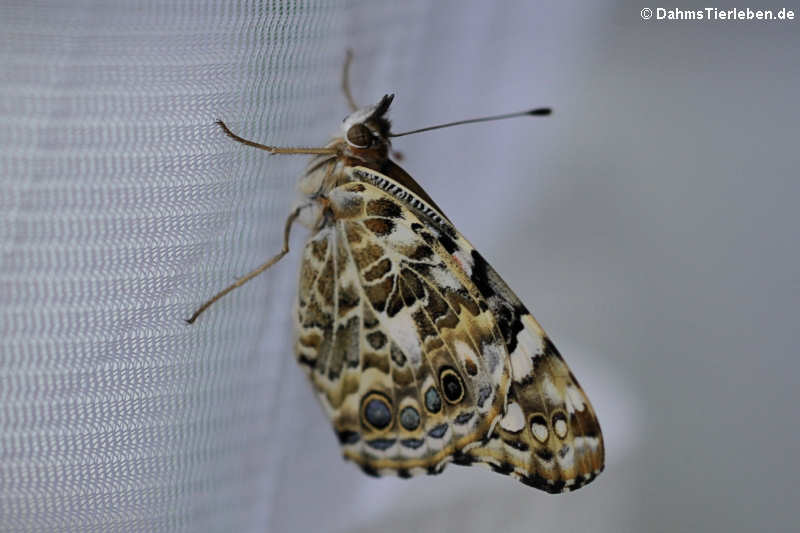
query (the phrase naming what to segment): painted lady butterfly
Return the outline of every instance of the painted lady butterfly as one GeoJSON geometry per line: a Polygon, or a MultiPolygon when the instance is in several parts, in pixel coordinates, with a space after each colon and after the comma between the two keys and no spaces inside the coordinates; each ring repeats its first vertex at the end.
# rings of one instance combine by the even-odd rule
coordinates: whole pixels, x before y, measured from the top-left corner
{"type": "MultiPolygon", "coordinates": [[[[299,217],[313,232],[303,251],[296,315],[296,354],[332,422],[345,456],[371,475],[397,474],[403,478],[420,473],[439,474],[447,463],[483,465],[552,494],[576,489],[593,480],[604,467],[604,445],[599,425],[588,398],[545,332],[504,281],[461,234],[415,180],[390,159],[390,122],[385,118],[393,97],[385,96],[374,106],[359,108],[353,102],[347,79],[350,54],[344,68],[343,89],[353,111],[343,122],[340,133],[322,148],[277,148],[242,139],[219,122],[225,133],[238,142],[274,153],[314,155],[298,187],[307,199],[290,214],[285,226],[283,249],[278,255],[215,296],[196,311],[190,323],[218,299],[264,271],[288,253],[290,227],[299,217]]],[[[547,108],[466,121],[439,126],[524,115],[550,114],[547,108]]]]}

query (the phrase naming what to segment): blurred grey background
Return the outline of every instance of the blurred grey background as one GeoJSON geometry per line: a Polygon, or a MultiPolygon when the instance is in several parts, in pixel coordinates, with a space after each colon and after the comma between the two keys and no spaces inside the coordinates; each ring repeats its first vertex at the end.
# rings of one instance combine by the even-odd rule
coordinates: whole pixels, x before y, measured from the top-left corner
{"type": "MultiPolygon", "coordinates": [[[[798,151],[800,22],[641,20],[641,9],[673,6],[628,2],[539,3],[519,1],[190,3],[5,3],[0,8],[0,269],[0,530],[239,531],[795,531],[799,448],[796,325],[800,292],[798,151]],[[451,466],[440,476],[405,480],[368,478],[341,460],[337,443],[291,352],[291,309],[302,229],[294,235],[295,252],[248,288],[227,298],[190,329],[181,322],[198,302],[277,251],[302,159],[278,158],[233,145],[212,125],[220,117],[242,134],[271,144],[322,144],[347,112],[338,77],[346,47],[354,48],[353,89],[362,104],[394,91],[392,115],[397,131],[480,115],[552,105],[554,116],[467,126],[397,139],[406,167],[526,302],[557,344],[594,403],[606,438],[607,469],[594,483],[573,494],[552,497],[482,469],[451,466]]],[[[800,17],[800,4],[761,3],[750,8],[792,9],[800,17]]]]}

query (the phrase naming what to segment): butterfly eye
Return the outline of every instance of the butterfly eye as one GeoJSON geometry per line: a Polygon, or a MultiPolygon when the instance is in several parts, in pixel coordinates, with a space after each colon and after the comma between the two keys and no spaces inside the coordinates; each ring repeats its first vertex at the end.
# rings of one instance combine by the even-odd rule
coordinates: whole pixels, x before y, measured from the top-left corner
{"type": "Polygon", "coordinates": [[[460,402],[464,396],[464,389],[462,381],[459,375],[450,367],[444,367],[440,373],[440,379],[441,387],[447,401],[453,404],[460,402]]]}
{"type": "Polygon", "coordinates": [[[358,148],[367,148],[372,144],[373,138],[371,131],[363,123],[357,123],[350,127],[346,135],[348,144],[358,148]]]}

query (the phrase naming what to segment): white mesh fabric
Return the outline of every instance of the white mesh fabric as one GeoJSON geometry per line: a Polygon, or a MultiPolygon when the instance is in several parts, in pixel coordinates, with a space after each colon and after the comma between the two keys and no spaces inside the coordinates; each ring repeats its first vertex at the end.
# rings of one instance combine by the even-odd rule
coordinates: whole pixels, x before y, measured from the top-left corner
{"type": "MultiPolygon", "coordinates": [[[[272,157],[239,146],[223,136],[212,122],[221,117],[244,135],[278,144],[321,144],[346,110],[337,84],[348,36],[368,39],[376,27],[403,20],[402,13],[360,6],[357,15],[369,24],[353,26],[353,9],[339,2],[42,2],[0,6],[0,345],[0,531],[263,531],[290,523],[280,492],[309,423],[326,426],[318,434],[332,435],[292,357],[290,338],[290,308],[295,284],[296,256],[261,280],[218,304],[192,328],[184,323],[196,304],[279,249],[283,224],[304,159],[272,157]]],[[[369,67],[370,51],[363,50],[360,66],[369,67]]]]}

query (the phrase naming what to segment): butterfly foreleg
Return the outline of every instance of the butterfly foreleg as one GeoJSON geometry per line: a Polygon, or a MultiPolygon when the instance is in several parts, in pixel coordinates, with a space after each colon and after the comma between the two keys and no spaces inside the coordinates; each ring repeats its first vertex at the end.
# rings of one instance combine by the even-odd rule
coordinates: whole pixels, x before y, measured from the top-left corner
{"type": "Polygon", "coordinates": [[[186,322],[191,324],[206,310],[213,304],[230,292],[248,282],[274,265],[289,252],[289,243],[291,228],[293,224],[299,216],[303,209],[310,206],[312,204],[306,203],[295,208],[287,218],[284,229],[284,233],[283,246],[280,252],[264,263],[215,295],[198,308],[190,318],[186,322]]]}

